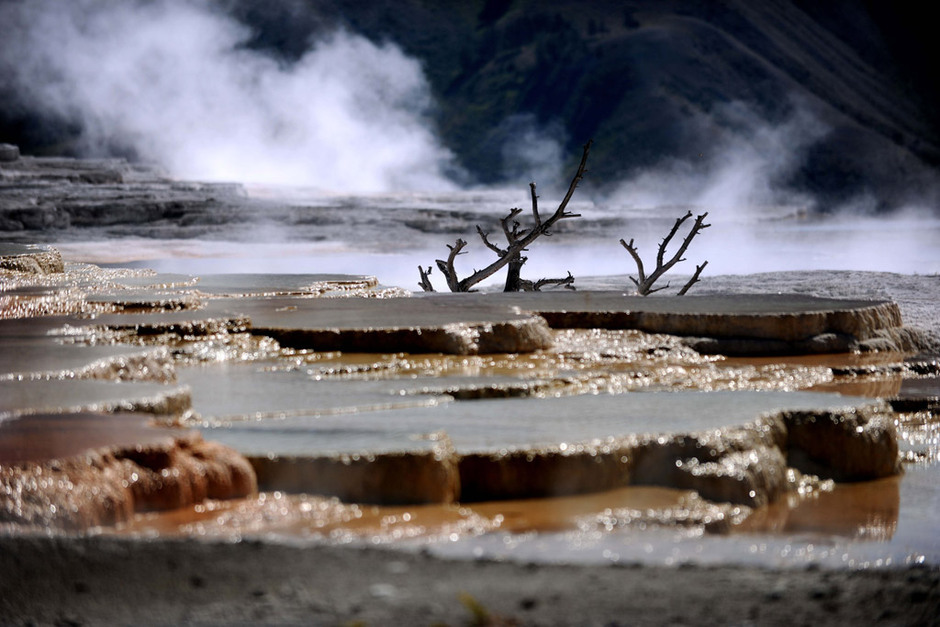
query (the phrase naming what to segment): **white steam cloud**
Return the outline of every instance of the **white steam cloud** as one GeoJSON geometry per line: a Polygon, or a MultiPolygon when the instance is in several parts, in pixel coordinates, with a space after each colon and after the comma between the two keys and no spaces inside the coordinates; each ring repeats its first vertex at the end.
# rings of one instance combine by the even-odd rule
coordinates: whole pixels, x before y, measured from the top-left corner
{"type": "Polygon", "coordinates": [[[251,33],[232,18],[209,8],[211,3],[177,0],[111,2],[95,0],[32,0],[0,6],[0,23],[5,25],[0,51],[0,69],[33,108],[79,122],[89,155],[116,144],[131,147],[144,159],[162,164],[174,177],[302,185],[331,190],[370,192],[407,189],[444,190],[454,187],[445,174],[453,159],[429,129],[430,92],[419,63],[391,44],[378,45],[342,30],[319,41],[298,61],[289,65],[244,47],[251,33]]]}
{"type": "Polygon", "coordinates": [[[537,182],[544,188],[560,187],[563,183],[564,143],[566,134],[560,123],[551,123],[542,127],[533,114],[517,114],[508,117],[500,125],[499,134],[505,138],[501,152],[503,173],[506,181],[537,182]]]}
{"type": "Polygon", "coordinates": [[[659,164],[618,185],[608,198],[610,202],[636,208],[649,208],[665,206],[697,206],[709,211],[713,219],[733,214],[739,217],[753,217],[759,213],[767,217],[769,206],[812,208],[813,200],[810,196],[793,191],[783,183],[796,171],[810,146],[824,136],[828,129],[804,107],[797,106],[789,119],[778,125],[770,124],[741,103],[732,103],[696,120],[700,130],[718,137],[712,150],[696,159],[674,160],[659,164]],[[715,131],[715,120],[722,120],[725,131],[715,131]]]}

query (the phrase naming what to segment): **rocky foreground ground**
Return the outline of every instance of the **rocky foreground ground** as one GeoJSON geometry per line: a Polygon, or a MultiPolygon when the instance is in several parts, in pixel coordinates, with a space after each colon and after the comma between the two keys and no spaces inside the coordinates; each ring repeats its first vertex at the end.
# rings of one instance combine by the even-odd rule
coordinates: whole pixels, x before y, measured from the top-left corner
{"type": "Polygon", "coordinates": [[[731,567],[655,567],[646,565],[580,566],[474,560],[447,560],[412,552],[246,540],[234,543],[193,540],[135,540],[94,537],[14,537],[0,539],[0,615],[7,624],[106,624],[503,625],[745,625],[932,625],[940,614],[940,572],[933,566],[850,570],[731,567]]]}

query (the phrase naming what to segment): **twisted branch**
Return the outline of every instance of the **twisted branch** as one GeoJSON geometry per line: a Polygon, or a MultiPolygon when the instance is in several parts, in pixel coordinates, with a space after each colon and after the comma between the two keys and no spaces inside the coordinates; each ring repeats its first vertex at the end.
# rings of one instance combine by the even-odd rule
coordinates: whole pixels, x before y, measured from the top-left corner
{"type": "MultiPolygon", "coordinates": [[[[632,257],[637,266],[638,272],[638,278],[629,277],[636,286],[638,294],[645,296],[662,290],[669,287],[669,283],[663,287],[653,289],[653,284],[664,274],[679,262],[684,261],[683,255],[696,235],[711,225],[703,223],[708,214],[707,212],[697,216],[691,229],[684,239],[677,252],[667,261],[665,260],[666,248],[681,226],[685,222],[693,215],[689,210],[685,215],[677,219],[669,232],[660,243],[657,253],[655,270],[647,276],[641,259],[632,238],[629,243],[621,238],[620,243],[632,257]]],[[[698,267],[692,279],[679,293],[684,294],[698,279],[701,272],[707,264],[707,261],[698,267]]]]}
{"type": "MultiPolygon", "coordinates": [[[[583,148],[582,156],[576,172],[561,203],[552,215],[543,220],[538,210],[538,197],[535,183],[530,183],[531,207],[534,225],[531,229],[522,229],[519,221],[515,219],[523,210],[519,208],[511,208],[509,214],[500,220],[500,224],[507,241],[507,247],[503,248],[491,242],[487,233],[478,225],[477,232],[486,247],[498,255],[497,260],[480,270],[474,270],[471,275],[461,280],[457,276],[453,261],[466,245],[464,240],[458,239],[454,246],[448,246],[450,253],[447,260],[436,260],[437,265],[443,274],[451,291],[456,292],[468,292],[475,285],[485,280],[506,266],[510,266],[506,284],[506,291],[517,291],[524,285],[519,277],[519,271],[526,258],[521,255],[538,237],[551,235],[550,230],[559,220],[580,217],[580,214],[568,212],[567,207],[576,189],[587,171],[586,165],[592,141],[588,141],[583,148]]],[[[570,276],[564,279],[544,279],[531,285],[539,287],[550,284],[570,286],[574,279],[570,276]]],[[[420,286],[428,291],[424,284],[429,285],[426,272],[419,267],[421,278],[420,286]]]]}
{"type": "Polygon", "coordinates": [[[430,266],[425,271],[421,265],[418,267],[421,279],[418,284],[425,292],[434,292],[435,290],[431,282],[430,281],[429,276],[432,270],[430,266]]]}

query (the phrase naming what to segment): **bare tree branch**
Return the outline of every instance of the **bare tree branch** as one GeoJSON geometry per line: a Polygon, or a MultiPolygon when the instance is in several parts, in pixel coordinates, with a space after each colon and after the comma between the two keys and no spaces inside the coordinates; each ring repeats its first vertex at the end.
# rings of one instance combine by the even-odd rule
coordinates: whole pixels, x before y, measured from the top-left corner
{"type": "Polygon", "coordinates": [[[708,260],[699,265],[696,266],[696,270],[692,277],[678,293],[678,295],[685,295],[690,288],[697,282],[699,281],[699,277],[702,271],[708,263],[708,260]]]}
{"type": "MultiPolygon", "coordinates": [[[[553,214],[546,219],[538,221],[533,228],[522,231],[517,230],[519,225],[516,221],[511,229],[508,222],[522,211],[514,207],[502,221],[503,229],[509,245],[504,254],[490,265],[480,270],[476,271],[468,277],[459,282],[459,289],[452,291],[468,291],[473,286],[491,276],[511,262],[518,263],[519,257],[526,248],[540,236],[547,235],[552,226],[560,220],[578,217],[581,215],[565,211],[577,187],[586,173],[586,165],[592,141],[588,141],[584,147],[580,163],[565,196],[553,214]]],[[[534,198],[538,198],[534,193],[534,184],[529,186],[534,198]]],[[[533,213],[537,212],[537,204],[534,200],[533,213]]]]}
{"type": "Polygon", "coordinates": [[[521,282],[521,287],[523,291],[540,291],[542,287],[548,286],[550,285],[563,287],[566,289],[574,290],[576,289],[573,284],[575,279],[569,270],[567,277],[559,279],[552,279],[544,278],[534,282],[523,280],[521,282]]]}
{"type": "Polygon", "coordinates": [[[632,238],[628,244],[623,238],[619,241],[623,247],[628,251],[633,258],[638,268],[638,280],[631,277],[629,278],[637,285],[638,289],[641,283],[645,283],[646,279],[643,262],[639,255],[637,250],[634,246],[634,241],[632,238]]]}
{"type": "Polygon", "coordinates": [[[465,240],[458,238],[453,246],[449,245],[447,246],[450,250],[447,260],[436,260],[436,264],[444,275],[448,285],[452,292],[457,291],[468,291],[459,289],[460,284],[454,264],[456,258],[467,244],[465,240]]]}
{"type": "MultiPolygon", "coordinates": [[[[641,295],[647,295],[660,291],[669,286],[653,289],[653,284],[675,265],[680,262],[685,260],[682,256],[688,248],[695,236],[711,225],[703,223],[708,214],[707,212],[696,217],[695,221],[689,232],[685,237],[677,252],[667,261],[665,259],[667,247],[682,225],[693,215],[690,210],[685,215],[677,219],[669,232],[659,244],[656,259],[657,263],[654,271],[646,276],[644,266],[632,239],[628,243],[621,239],[620,243],[630,254],[637,266],[638,272],[638,279],[630,277],[637,288],[637,292],[641,295]]],[[[697,270],[692,280],[683,289],[679,294],[684,294],[698,279],[707,262],[706,260],[697,270]]]]}
{"type": "Polygon", "coordinates": [[[538,197],[536,191],[536,185],[534,182],[530,182],[530,188],[532,207],[532,212],[536,227],[537,227],[541,224],[541,220],[538,209],[538,197]]]}
{"type": "MultiPolygon", "coordinates": [[[[487,232],[477,225],[477,232],[486,247],[498,255],[497,260],[482,269],[473,271],[470,276],[460,280],[453,263],[467,243],[459,238],[454,246],[447,246],[450,250],[447,260],[435,260],[446,280],[449,288],[452,292],[468,292],[475,285],[488,278],[503,268],[509,266],[505,287],[506,291],[517,291],[525,285],[540,286],[552,284],[570,286],[574,279],[570,276],[564,279],[544,279],[537,283],[523,282],[520,276],[520,269],[527,259],[522,254],[538,237],[551,235],[550,230],[559,220],[580,217],[580,214],[568,212],[567,207],[576,189],[587,171],[586,166],[592,141],[588,141],[584,146],[580,163],[564,197],[555,212],[543,220],[538,207],[538,197],[535,183],[530,183],[531,208],[534,225],[527,229],[516,219],[523,209],[513,208],[499,221],[507,242],[507,247],[503,248],[491,241],[487,232]]],[[[421,272],[421,286],[430,285],[426,272],[419,268],[421,272]]]]}
{"type": "Polygon", "coordinates": [[[506,251],[498,246],[489,241],[487,233],[477,224],[477,231],[483,242],[489,249],[500,255],[506,254],[506,251]]]}
{"type": "Polygon", "coordinates": [[[426,271],[419,264],[419,271],[421,278],[418,284],[425,292],[433,292],[435,291],[431,282],[430,281],[429,276],[433,268],[429,266],[426,271]]]}

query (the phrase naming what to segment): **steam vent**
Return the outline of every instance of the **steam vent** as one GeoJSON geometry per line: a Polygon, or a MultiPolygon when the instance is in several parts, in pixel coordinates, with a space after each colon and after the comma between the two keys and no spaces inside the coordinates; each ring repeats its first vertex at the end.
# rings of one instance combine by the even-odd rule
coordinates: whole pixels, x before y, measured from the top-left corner
{"type": "Polygon", "coordinates": [[[822,393],[861,373],[912,367],[903,358],[918,349],[919,334],[903,327],[898,307],[891,302],[766,295],[638,298],[618,292],[557,292],[514,294],[419,295],[381,286],[371,277],[324,275],[166,275],[144,270],[108,269],[65,261],[53,248],[0,244],[0,522],[4,527],[76,530],[131,521],[142,512],[171,510],[269,492],[335,497],[341,502],[391,505],[469,503],[578,495],[642,485],[689,491],[702,500],[735,508],[738,523],[752,510],[818,489],[828,481],[855,482],[898,474],[902,460],[890,395],[857,396],[822,393]],[[874,370],[856,366],[864,355],[888,355],[874,370]],[[806,362],[786,356],[831,355],[806,362]]]}

